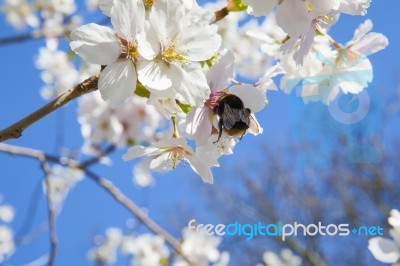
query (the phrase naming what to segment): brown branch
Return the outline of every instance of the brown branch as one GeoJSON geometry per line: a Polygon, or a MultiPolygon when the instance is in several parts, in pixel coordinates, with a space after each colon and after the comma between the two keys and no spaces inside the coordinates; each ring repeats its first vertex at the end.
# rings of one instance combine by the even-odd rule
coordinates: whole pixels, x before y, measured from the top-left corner
{"type": "Polygon", "coordinates": [[[48,223],[50,239],[50,253],[48,261],[48,266],[53,266],[54,264],[57,252],[57,241],[55,225],[56,213],[54,203],[51,197],[51,172],[46,159],[45,155],[42,156],[44,157],[40,159],[41,163],[41,166],[45,174],[45,179],[47,196],[48,218],[48,223]]]}
{"type": "Polygon", "coordinates": [[[22,134],[23,131],[34,123],[56,110],[63,106],[72,100],[81,96],[87,93],[97,90],[98,76],[94,76],[87,79],[73,88],[58,97],[49,103],[35,111],[19,121],[7,128],[0,131],[0,142],[10,139],[15,138],[19,138],[22,134]]]}
{"type": "MultiPolygon", "coordinates": [[[[37,150],[8,145],[4,144],[0,144],[0,151],[3,151],[7,153],[16,155],[20,155],[37,159],[40,163],[42,169],[45,175],[45,179],[47,190],[47,196],[48,218],[48,223],[50,239],[50,253],[48,261],[48,265],[53,266],[55,261],[57,250],[57,240],[55,226],[55,222],[56,212],[50,193],[50,188],[51,184],[50,183],[51,171],[47,163],[48,159],[44,152],[37,150]]],[[[53,156],[49,158],[54,158],[53,156]]]]}
{"type": "Polygon", "coordinates": [[[182,251],[180,242],[155,222],[137,205],[130,199],[126,196],[110,181],[97,175],[93,172],[87,169],[91,164],[87,164],[90,160],[81,163],[78,161],[70,159],[62,159],[55,156],[45,154],[41,151],[33,149],[1,143],[0,144],[0,152],[4,152],[10,154],[23,156],[37,159],[41,162],[40,156],[43,156],[47,160],[55,163],[84,171],[87,176],[104,189],[117,201],[133,214],[149,229],[156,234],[164,238],[167,243],[179,253],[181,257],[191,265],[195,265],[182,251]],[[86,162],[86,166],[82,165],[86,162]]]}
{"type": "Polygon", "coordinates": [[[32,32],[26,33],[20,35],[12,36],[8,37],[0,38],[0,46],[16,43],[20,43],[22,42],[40,38],[44,37],[44,36],[41,31],[36,31],[32,32]]]}
{"type": "Polygon", "coordinates": [[[212,22],[215,23],[221,20],[226,17],[229,13],[229,11],[227,7],[225,7],[221,9],[214,12],[215,16],[215,20],[212,22]]]}

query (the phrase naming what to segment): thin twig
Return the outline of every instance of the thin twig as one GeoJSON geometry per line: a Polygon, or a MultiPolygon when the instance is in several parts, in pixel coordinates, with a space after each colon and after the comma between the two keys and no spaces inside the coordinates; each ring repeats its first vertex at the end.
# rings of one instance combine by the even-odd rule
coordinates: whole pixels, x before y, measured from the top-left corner
{"type": "Polygon", "coordinates": [[[46,160],[55,163],[84,171],[87,176],[104,189],[117,201],[126,208],[133,214],[149,229],[156,234],[164,238],[167,243],[179,253],[182,258],[187,261],[189,265],[195,265],[192,261],[183,254],[180,242],[155,222],[137,205],[108,180],[97,175],[85,167],[92,165],[87,163],[95,160],[86,160],[86,166],[75,160],[62,158],[46,154],[38,150],[23,147],[0,143],[0,152],[5,152],[5,153],[39,159],[38,154],[43,154],[46,160]]]}
{"type": "Polygon", "coordinates": [[[55,225],[56,213],[54,203],[51,197],[51,172],[49,167],[47,163],[47,159],[43,153],[43,157],[39,160],[41,161],[41,166],[45,174],[45,180],[47,191],[47,196],[48,218],[48,223],[50,239],[50,252],[48,260],[48,266],[53,266],[54,264],[57,252],[57,241],[55,225]]]}
{"type": "MultiPolygon", "coordinates": [[[[57,249],[57,240],[55,226],[55,221],[56,213],[55,208],[51,198],[50,187],[51,186],[50,181],[51,171],[47,163],[48,159],[44,152],[37,150],[20,147],[3,144],[0,144],[0,150],[11,154],[34,158],[38,160],[45,175],[45,179],[47,190],[47,195],[48,217],[48,223],[50,239],[50,253],[48,263],[49,266],[53,266],[55,261],[57,249]]],[[[49,157],[54,159],[54,156],[49,157]]]]}
{"type": "Polygon", "coordinates": [[[16,43],[20,43],[22,42],[40,38],[44,36],[41,31],[35,31],[33,32],[25,33],[20,35],[12,36],[8,37],[0,38],[0,46],[16,43]]]}
{"type": "Polygon", "coordinates": [[[98,76],[92,76],[68,91],[58,97],[52,101],[9,127],[5,129],[0,131],[0,142],[13,138],[19,138],[24,130],[34,123],[56,110],[63,106],[72,100],[81,96],[87,93],[97,90],[98,76]]]}

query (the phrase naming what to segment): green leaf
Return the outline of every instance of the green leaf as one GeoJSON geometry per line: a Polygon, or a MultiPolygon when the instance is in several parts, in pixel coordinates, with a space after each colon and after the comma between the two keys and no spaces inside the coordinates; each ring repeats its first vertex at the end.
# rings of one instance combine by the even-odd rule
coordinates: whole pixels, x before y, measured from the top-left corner
{"type": "Polygon", "coordinates": [[[137,95],[141,97],[148,98],[150,97],[150,91],[149,91],[139,82],[137,82],[136,88],[134,92],[137,95]]]}
{"type": "Polygon", "coordinates": [[[191,107],[189,104],[184,104],[182,103],[178,100],[176,100],[177,105],[181,108],[182,111],[186,114],[190,111],[191,107]]]}
{"type": "MultiPolygon", "coordinates": [[[[228,4],[227,8],[229,12],[236,12],[243,11],[247,9],[247,5],[246,5],[241,1],[243,0],[228,0],[228,4]]],[[[263,0],[265,1],[267,0],[263,0]]]]}

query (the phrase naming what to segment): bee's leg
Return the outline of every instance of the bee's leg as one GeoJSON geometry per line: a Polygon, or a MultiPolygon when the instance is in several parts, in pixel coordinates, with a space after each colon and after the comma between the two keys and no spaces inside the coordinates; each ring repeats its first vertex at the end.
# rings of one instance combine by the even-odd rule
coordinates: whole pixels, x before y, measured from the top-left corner
{"type": "Polygon", "coordinates": [[[243,136],[246,134],[246,130],[244,130],[242,135],[240,136],[239,140],[242,140],[243,136]]]}
{"type": "Polygon", "coordinates": [[[223,119],[220,118],[218,123],[219,129],[218,137],[217,141],[213,142],[214,144],[218,142],[220,139],[222,135],[222,132],[223,128],[222,130],[223,123],[223,119]]]}

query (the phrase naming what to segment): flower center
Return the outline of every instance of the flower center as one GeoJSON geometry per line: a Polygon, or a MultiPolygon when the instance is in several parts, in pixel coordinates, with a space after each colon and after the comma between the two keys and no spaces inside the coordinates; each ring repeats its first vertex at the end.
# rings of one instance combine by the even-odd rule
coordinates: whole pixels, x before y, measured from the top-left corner
{"type": "Polygon", "coordinates": [[[175,46],[173,45],[166,50],[162,52],[161,56],[163,60],[169,63],[180,62],[184,63],[188,63],[189,61],[184,57],[175,51],[175,46]]]}
{"type": "Polygon", "coordinates": [[[169,154],[168,159],[166,163],[169,168],[175,169],[180,162],[180,161],[184,159],[186,154],[187,154],[187,151],[182,147],[176,146],[178,147],[173,147],[166,149],[166,153],[167,151],[169,154]]]}
{"type": "Polygon", "coordinates": [[[155,1],[156,0],[143,0],[144,5],[146,10],[150,10],[152,7],[155,1]]]}

